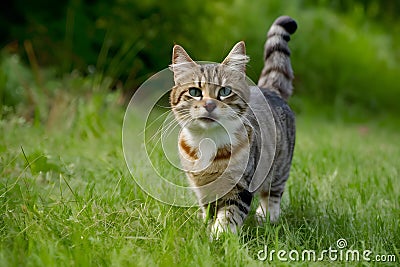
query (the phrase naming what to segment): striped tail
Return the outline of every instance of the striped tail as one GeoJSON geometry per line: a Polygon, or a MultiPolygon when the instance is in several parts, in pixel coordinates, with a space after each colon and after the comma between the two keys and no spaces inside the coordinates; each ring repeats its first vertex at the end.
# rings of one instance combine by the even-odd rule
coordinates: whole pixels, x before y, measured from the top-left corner
{"type": "Polygon", "coordinates": [[[290,51],[288,47],[288,42],[290,39],[290,35],[296,31],[297,27],[297,23],[291,18],[287,16],[282,16],[275,20],[268,32],[267,39],[264,49],[265,49],[264,56],[265,64],[258,82],[258,87],[263,88],[267,88],[278,93],[285,101],[291,96],[293,90],[292,81],[294,77],[290,59],[290,51]]]}

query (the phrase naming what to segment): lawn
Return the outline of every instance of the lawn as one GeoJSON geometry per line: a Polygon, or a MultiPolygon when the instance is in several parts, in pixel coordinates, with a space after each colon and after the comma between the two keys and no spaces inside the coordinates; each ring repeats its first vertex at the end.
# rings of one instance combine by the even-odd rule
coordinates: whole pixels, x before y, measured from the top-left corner
{"type": "MultiPolygon", "coordinates": [[[[281,221],[276,225],[257,226],[250,216],[239,235],[228,235],[217,241],[210,241],[207,227],[197,217],[197,208],[174,207],[157,201],[147,195],[137,186],[124,161],[121,136],[124,107],[117,104],[119,94],[106,94],[99,91],[80,97],[60,94],[45,120],[25,116],[11,112],[0,119],[0,210],[0,266],[265,266],[270,262],[286,266],[285,258],[300,266],[319,266],[323,264],[374,265],[393,266],[400,262],[400,169],[399,128],[398,119],[383,114],[369,118],[370,113],[361,109],[321,108],[294,96],[293,101],[297,115],[297,141],[291,174],[283,200],[281,221]],[[324,254],[324,261],[301,259],[302,252],[314,250],[317,258],[324,254]],[[345,256],[348,250],[360,252],[360,261],[346,261],[345,256]],[[370,262],[362,258],[365,251],[372,251],[367,256],[370,262]],[[396,262],[379,263],[379,259],[396,262]]],[[[164,159],[160,152],[158,160],[163,163],[164,159]]]]}

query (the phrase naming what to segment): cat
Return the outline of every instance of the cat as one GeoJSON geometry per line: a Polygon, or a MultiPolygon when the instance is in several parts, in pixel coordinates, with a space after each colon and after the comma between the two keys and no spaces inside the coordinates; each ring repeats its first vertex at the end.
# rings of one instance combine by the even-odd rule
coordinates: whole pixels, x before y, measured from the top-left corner
{"type": "Polygon", "coordinates": [[[260,203],[256,211],[256,218],[259,223],[267,222],[267,213],[271,223],[276,223],[280,215],[280,202],[290,170],[295,140],[295,118],[287,102],[293,91],[292,82],[294,77],[290,59],[290,51],[287,44],[291,36],[297,29],[297,22],[288,16],[281,16],[275,20],[268,32],[264,55],[264,65],[257,87],[249,86],[246,75],[246,65],[249,59],[245,51],[245,44],[242,40],[234,46],[222,63],[201,64],[195,63],[181,46],[174,45],[171,68],[174,76],[174,84],[170,96],[170,104],[175,117],[181,127],[178,139],[178,145],[182,166],[197,197],[204,219],[211,220],[211,236],[218,238],[223,232],[230,231],[235,233],[239,230],[248,214],[254,194],[259,193],[260,203]],[[265,123],[258,121],[255,112],[259,118],[264,118],[265,123]],[[264,129],[268,134],[263,137],[264,129]]]}

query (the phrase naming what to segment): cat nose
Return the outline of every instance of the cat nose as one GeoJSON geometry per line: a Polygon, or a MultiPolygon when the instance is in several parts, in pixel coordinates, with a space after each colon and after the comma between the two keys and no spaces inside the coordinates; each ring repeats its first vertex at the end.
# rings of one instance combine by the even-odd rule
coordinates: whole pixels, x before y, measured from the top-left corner
{"type": "Polygon", "coordinates": [[[204,108],[210,113],[216,108],[216,104],[215,101],[214,101],[210,99],[206,100],[206,101],[204,105],[204,108]]]}

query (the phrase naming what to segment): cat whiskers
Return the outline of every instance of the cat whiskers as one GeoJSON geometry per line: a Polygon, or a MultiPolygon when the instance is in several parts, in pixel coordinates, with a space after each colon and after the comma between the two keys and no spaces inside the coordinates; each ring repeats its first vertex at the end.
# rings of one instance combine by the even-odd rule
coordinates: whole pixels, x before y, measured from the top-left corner
{"type": "MultiPolygon", "coordinates": [[[[150,123],[146,125],[145,129],[140,133],[142,134],[146,133],[149,131],[150,127],[157,123],[161,123],[161,125],[163,125],[162,123],[166,116],[168,116],[167,113],[171,112],[171,109],[169,109],[161,114],[150,123]]],[[[147,140],[145,143],[146,147],[148,145],[155,140],[155,139],[160,133],[162,129],[161,128],[163,127],[159,127],[155,133],[149,138],[147,140]]],[[[151,153],[152,153],[155,147],[157,147],[159,140],[154,144],[154,147],[151,153]]]]}
{"type": "Polygon", "coordinates": [[[169,110],[168,110],[164,112],[156,118],[150,123],[146,125],[145,129],[141,132],[140,131],[141,136],[143,134],[153,125],[161,118],[167,113],[172,111],[171,110],[170,108],[169,110]]]}
{"type": "MultiPolygon", "coordinates": [[[[154,134],[149,138],[145,144],[147,145],[151,145],[153,146],[150,152],[149,151],[149,156],[151,156],[157,148],[163,137],[168,137],[168,135],[172,133],[176,127],[179,127],[179,124],[177,120],[173,117],[171,121],[170,121],[166,124],[161,124],[160,126],[154,134]]],[[[183,120],[188,120],[191,118],[190,114],[185,114],[182,119],[183,120]]]]}

